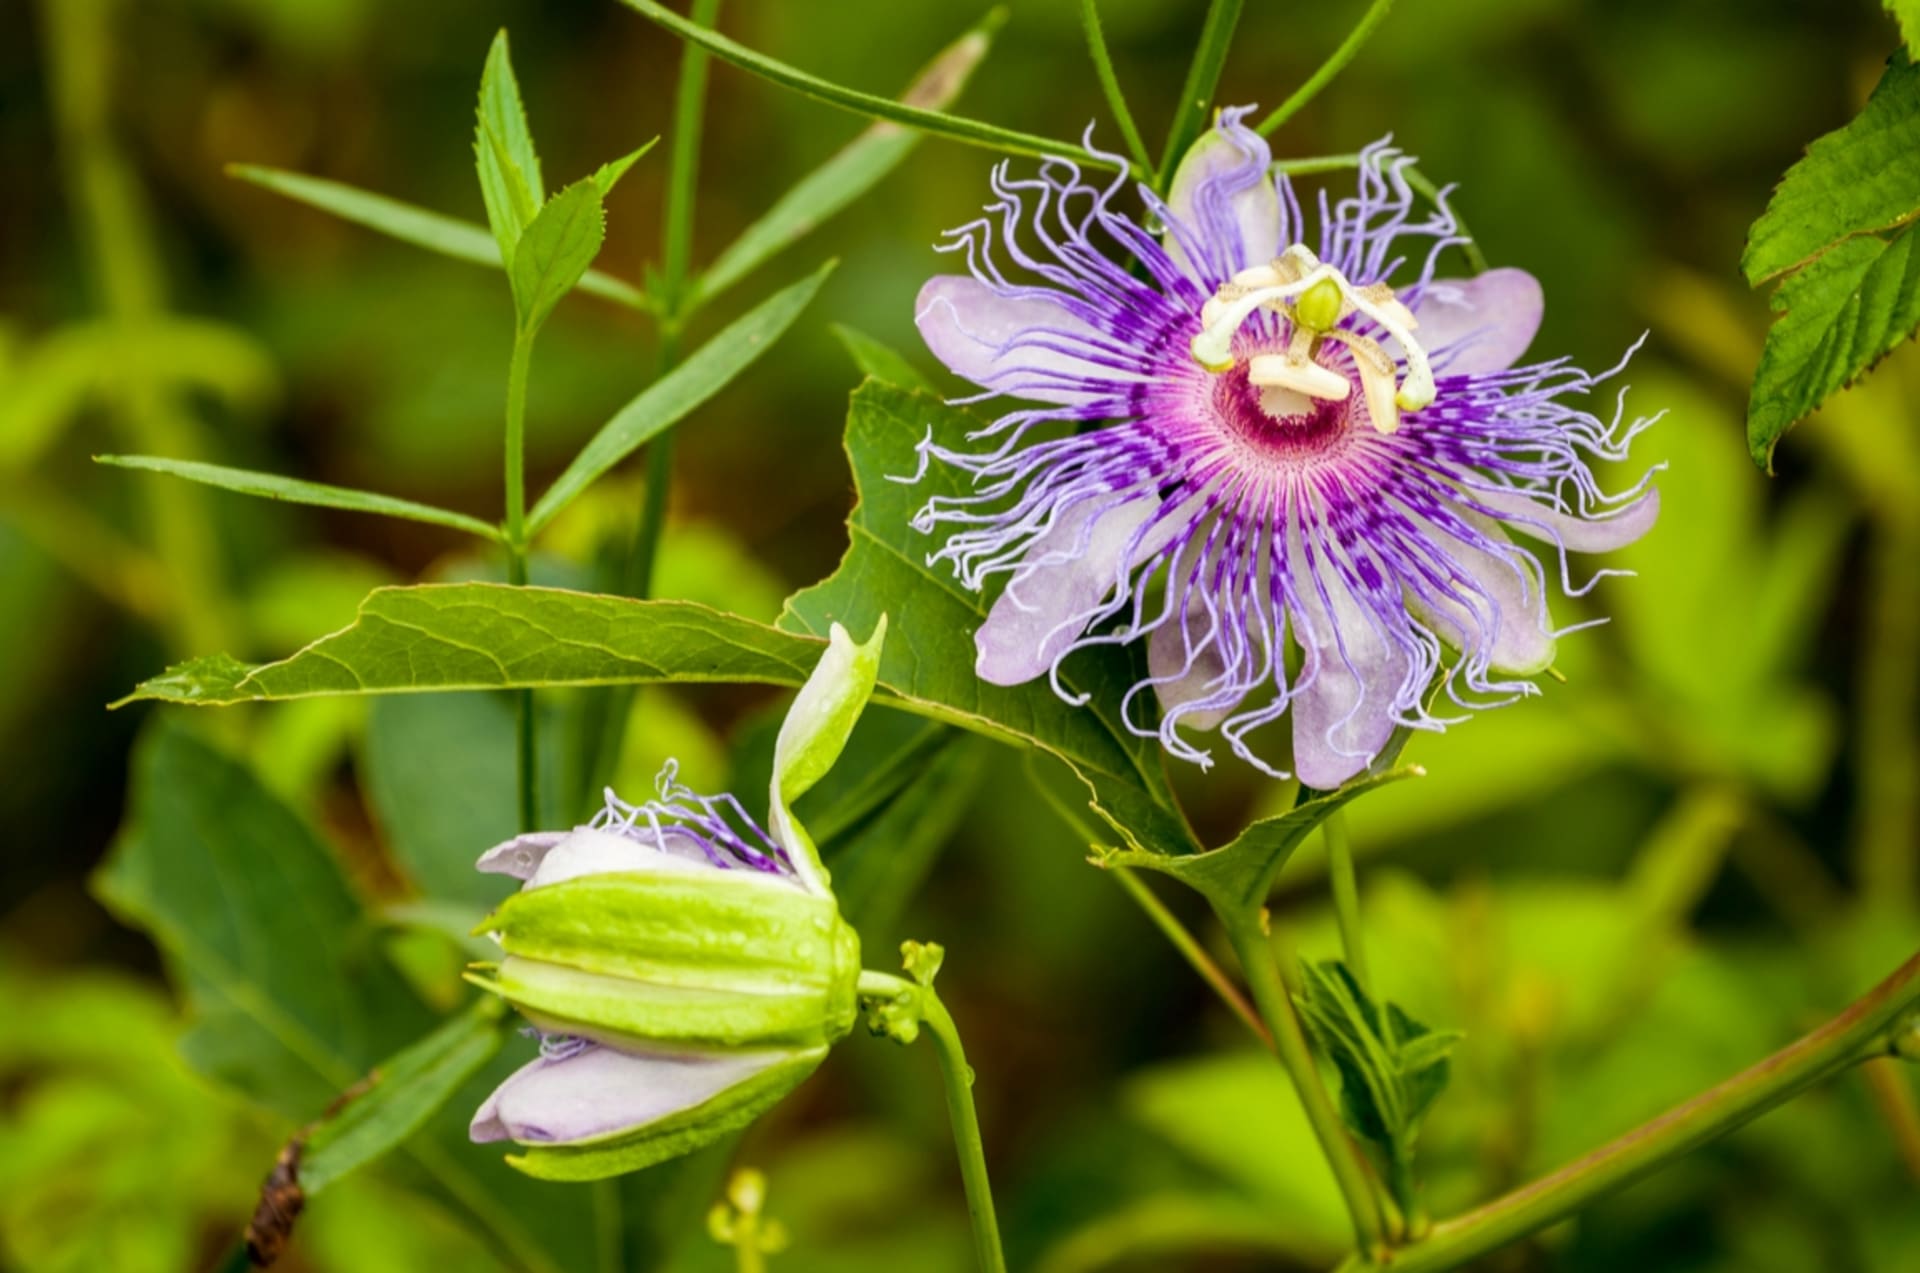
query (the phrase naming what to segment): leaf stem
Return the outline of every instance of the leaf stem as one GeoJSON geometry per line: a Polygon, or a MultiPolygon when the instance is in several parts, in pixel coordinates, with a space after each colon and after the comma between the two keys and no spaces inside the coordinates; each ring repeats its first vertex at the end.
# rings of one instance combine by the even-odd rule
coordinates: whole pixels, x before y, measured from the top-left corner
{"type": "MultiPolygon", "coordinates": [[[[534,337],[533,331],[517,326],[509,369],[505,433],[505,535],[509,584],[522,587],[528,582],[525,522],[525,419],[528,373],[534,337]]],[[[525,832],[535,830],[538,816],[538,756],[533,691],[525,688],[516,694],[516,764],[520,829],[525,832]]]]}
{"type": "Polygon", "coordinates": [[[1275,1049],[1273,1036],[1252,1005],[1198,940],[1132,869],[1115,866],[1107,872],[1128,894],[1189,964],[1226,1005],[1269,1050],[1275,1049]]]}
{"type": "Polygon", "coordinates": [[[1212,0],[1167,138],[1160,165],[1155,175],[1154,188],[1164,194],[1181,157],[1203,130],[1207,109],[1211,105],[1245,0],[1212,0]]]}
{"type": "MultiPolygon", "coordinates": [[[[1435,1226],[1429,1238],[1394,1252],[1393,1273],[1431,1273],[1451,1269],[1552,1224],[1682,1155],[1729,1133],[1848,1066],[1891,1051],[1892,1033],[1920,1003],[1920,952],[1832,1020],[1777,1053],[1553,1173],[1465,1215],[1435,1226]]],[[[1341,1273],[1355,1273],[1371,1265],[1358,1254],[1341,1266],[1341,1273]]]]}
{"type": "MultiPolygon", "coordinates": [[[[1095,170],[1122,171],[1128,166],[1073,143],[1041,137],[930,109],[908,105],[889,98],[833,84],[752,50],[651,0],[621,0],[625,5],[684,39],[703,46],[719,58],[799,94],[869,118],[886,120],[955,141],[1011,154],[1038,158],[1063,157],[1095,170]]],[[[1144,180],[1150,173],[1136,173],[1144,180]]]]}
{"type": "Polygon", "coordinates": [[[1334,810],[1322,823],[1321,830],[1327,853],[1329,875],[1336,916],[1345,962],[1363,993],[1377,1001],[1366,958],[1354,856],[1343,810],[1334,810]]]}
{"type": "Polygon", "coordinates": [[[1095,71],[1115,122],[1136,165],[1143,171],[1151,171],[1153,167],[1151,156],[1128,107],[1112,63],[1097,9],[1097,0],[1081,0],[1082,21],[1095,71]]]}
{"type": "Polygon", "coordinates": [[[942,1075],[956,1155],[962,1174],[977,1258],[982,1273],[1007,1273],[972,1091],[974,1075],[967,1063],[956,1023],[932,988],[888,974],[863,969],[857,982],[860,998],[898,1003],[909,997],[913,998],[920,1021],[932,1035],[942,1075]]]}
{"type": "Polygon", "coordinates": [[[1374,0],[1347,37],[1309,79],[1259,123],[1256,130],[1262,136],[1270,135],[1313,99],[1351,62],[1374,32],[1384,22],[1394,0],[1374,0]]]}
{"type": "Polygon", "coordinates": [[[1384,1222],[1378,1200],[1361,1152],[1346,1131],[1319,1072],[1266,933],[1258,907],[1237,911],[1217,907],[1217,914],[1240,961],[1255,1002],[1275,1041],[1277,1055],[1292,1081],[1323,1154],[1332,1171],[1350,1215],[1358,1250],[1370,1258],[1382,1248],[1384,1222]]]}

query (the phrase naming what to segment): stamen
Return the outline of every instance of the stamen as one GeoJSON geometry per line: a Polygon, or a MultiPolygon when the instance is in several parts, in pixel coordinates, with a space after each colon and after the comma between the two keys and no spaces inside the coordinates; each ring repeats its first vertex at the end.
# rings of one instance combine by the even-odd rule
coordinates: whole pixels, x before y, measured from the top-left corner
{"type": "Polygon", "coordinates": [[[1312,360],[1320,339],[1334,339],[1353,351],[1373,427],[1384,434],[1397,431],[1402,411],[1420,410],[1433,402],[1437,391],[1428,355],[1412,335],[1418,319],[1384,282],[1356,289],[1338,269],[1322,263],[1304,244],[1293,244],[1269,264],[1242,269],[1205,302],[1201,311],[1202,329],[1190,341],[1191,356],[1210,373],[1221,374],[1236,366],[1232,340],[1246,321],[1262,308],[1282,315],[1294,326],[1286,355],[1258,354],[1249,359],[1248,378],[1256,387],[1285,389],[1319,400],[1342,401],[1351,395],[1348,379],[1312,360]],[[1404,376],[1377,341],[1338,328],[1339,321],[1355,313],[1365,317],[1400,344],[1406,364],[1404,376]]]}

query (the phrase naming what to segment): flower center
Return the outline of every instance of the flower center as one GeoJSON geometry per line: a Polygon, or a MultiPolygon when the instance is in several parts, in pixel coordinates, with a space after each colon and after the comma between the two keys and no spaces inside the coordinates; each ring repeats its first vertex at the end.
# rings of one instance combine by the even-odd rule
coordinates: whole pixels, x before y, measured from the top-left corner
{"type": "Polygon", "coordinates": [[[1351,352],[1373,427],[1384,434],[1397,431],[1401,410],[1418,410],[1432,403],[1436,387],[1425,351],[1411,336],[1418,320],[1383,282],[1357,289],[1338,269],[1323,263],[1303,244],[1293,244],[1270,263],[1241,271],[1219,289],[1201,309],[1202,329],[1189,343],[1193,357],[1210,373],[1223,374],[1237,366],[1232,343],[1240,328],[1260,310],[1278,313],[1288,321],[1291,333],[1285,352],[1253,354],[1248,360],[1247,381],[1262,390],[1262,405],[1276,421],[1299,416],[1301,400],[1339,402],[1351,394],[1350,379],[1317,362],[1315,356],[1326,341],[1344,345],[1351,352]],[[1378,341],[1338,326],[1357,313],[1394,337],[1404,352],[1406,371],[1401,379],[1397,363],[1378,341]]]}

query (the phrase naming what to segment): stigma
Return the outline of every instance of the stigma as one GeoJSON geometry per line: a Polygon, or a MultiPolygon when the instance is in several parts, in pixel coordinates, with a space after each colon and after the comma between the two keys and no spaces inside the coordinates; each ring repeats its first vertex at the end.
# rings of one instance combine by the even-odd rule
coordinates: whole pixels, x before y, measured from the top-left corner
{"type": "Polygon", "coordinates": [[[1201,309],[1202,329],[1190,341],[1192,355],[1207,371],[1219,375],[1236,367],[1232,339],[1249,318],[1263,310],[1285,317],[1290,332],[1285,352],[1255,354],[1248,359],[1247,378],[1255,387],[1287,390],[1322,401],[1343,401],[1351,395],[1348,378],[1314,360],[1324,341],[1344,345],[1352,354],[1371,423],[1378,432],[1390,434],[1398,430],[1401,412],[1423,409],[1434,400],[1436,389],[1427,354],[1412,335],[1418,320],[1384,282],[1357,289],[1337,268],[1320,261],[1308,247],[1295,243],[1271,262],[1235,273],[1201,309]],[[1357,313],[1397,341],[1405,358],[1405,373],[1379,341],[1339,326],[1357,313]]]}

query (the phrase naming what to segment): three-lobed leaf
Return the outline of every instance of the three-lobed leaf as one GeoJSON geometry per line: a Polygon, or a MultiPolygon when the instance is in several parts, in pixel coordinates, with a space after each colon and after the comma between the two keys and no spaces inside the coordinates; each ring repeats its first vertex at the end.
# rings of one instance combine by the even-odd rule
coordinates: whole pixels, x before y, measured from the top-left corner
{"type": "Polygon", "coordinates": [[[1380,1150],[1388,1162],[1402,1166],[1410,1162],[1421,1120],[1448,1083],[1450,1054],[1462,1036],[1455,1032],[1434,1032],[1393,1003],[1375,1004],[1343,962],[1302,963],[1303,989],[1298,1001],[1306,1027],[1340,1073],[1343,1116],[1357,1134],[1380,1150]]]}
{"type": "Polygon", "coordinates": [[[1836,391],[1852,383],[1920,326],[1920,276],[1911,257],[1910,228],[1920,213],[1920,70],[1904,51],[1895,53],[1866,107],[1845,127],[1816,141],[1782,179],[1767,208],[1752,228],[1741,266],[1751,284],[1782,279],[1771,305],[1779,317],[1770,331],[1753,386],[1748,415],[1748,442],[1755,461],[1770,470],[1772,451],[1786,431],[1836,391]]]}

